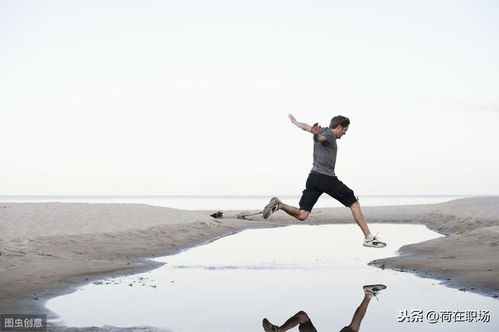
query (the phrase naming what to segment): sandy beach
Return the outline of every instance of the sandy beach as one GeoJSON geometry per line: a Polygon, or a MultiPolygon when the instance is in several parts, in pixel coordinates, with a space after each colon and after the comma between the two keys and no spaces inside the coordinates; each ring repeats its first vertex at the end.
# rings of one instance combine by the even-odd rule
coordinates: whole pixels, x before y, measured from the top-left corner
{"type": "MultiPolygon", "coordinates": [[[[69,292],[77,286],[105,276],[128,274],[153,268],[158,264],[145,258],[170,254],[189,247],[249,228],[277,227],[294,224],[302,224],[279,211],[266,220],[256,217],[252,220],[242,220],[235,218],[240,211],[224,211],[224,219],[214,219],[208,215],[215,211],[190,211],[136,204],[44,203],[0,203],[0,313],[45,313],[53,316],[42,306],[45,300],[55,295],[69,292]]],[[[376,229],[375,223],[420,223],[446,236],[441,238],[402,247],[400,256],[377,259],[371,263],[375,266],[405,271],[441,280],[448,286],[493,297],[499,297],[499,197],[476,197],[436,204],[380,207],[367,207],[363,209],[372,229],[376,229]]],[[[305,224],[353,223],[349,210],[344,208],[324,208],[315,210],[305,224]]],[[[363,243],[360,231],[359,238],[351,240],[363,243]]],[[[391,239],[382,238],[389,243],[391,239]]]]}

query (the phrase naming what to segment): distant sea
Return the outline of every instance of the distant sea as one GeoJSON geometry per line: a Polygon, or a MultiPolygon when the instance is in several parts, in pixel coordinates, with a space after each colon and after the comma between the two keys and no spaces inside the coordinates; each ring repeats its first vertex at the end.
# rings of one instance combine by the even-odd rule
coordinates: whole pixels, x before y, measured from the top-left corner
{"type": "MultiPolygon", "coordinates": [[[[45,196],[29,195],[0,196],[0,202],[60,202],[73,203],[77,202],[94,203],[134,203],[168,207],[191,210],[251,210],[262,209],[272,196],[266,196],[250,195],[246,196],[236,195],[232,196],[228,195],[218,196],[195,196],[181,195],[177,196],[165,195],[146,195],[142,196],[122,195],[97,195],[93,196],[71,195],[49,195],[45,196]]],[[[362,206],[380,206],[426,204],[438,203],[466,197],[471,197],[474,195],[379,195],[375,196],[359,196],[359,200],[362,206]]],[[[315,207],[338,207],[343,206],[338,202],[324,193],[319,200],[315,207]]],[[[282,195],[278,197],[288,204],[297,206],[300,199],[300,195],[282,195]]]]}

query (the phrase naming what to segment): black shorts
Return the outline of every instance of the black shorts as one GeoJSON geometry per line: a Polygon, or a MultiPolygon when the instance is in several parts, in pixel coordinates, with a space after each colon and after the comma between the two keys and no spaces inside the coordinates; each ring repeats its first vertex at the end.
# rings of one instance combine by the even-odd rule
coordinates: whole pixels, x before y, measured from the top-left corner
{"type": "Polygon", "coordinates": [[[357,201],[353,191],[344,184],[335,176],[329,176],[312,171],[307,178],[306,186],[299,203],[300,209],[305,210],[310,212],[320,196],[324,193],[326,193],[340,202],[345,206],[349,207],[357,201]]]}

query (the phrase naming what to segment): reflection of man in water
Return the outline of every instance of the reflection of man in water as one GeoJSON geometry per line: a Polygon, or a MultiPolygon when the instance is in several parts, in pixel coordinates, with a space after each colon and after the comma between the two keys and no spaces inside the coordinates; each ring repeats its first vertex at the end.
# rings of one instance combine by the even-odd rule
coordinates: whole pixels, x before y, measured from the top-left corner
{"type": "MultiPolygon", "coordinates": [[[[300,332],[317,332],[309,317],[304,311],[300,311],[286,321],[283,325],[279,327],[270,323],[265,317],[262,323],[263,327],[266,332],[281,332],[289,330],[297,326],[298,325],[300,332]]],[[[368,285],[363,286],[364,293],[364,297],[361,303],[355,312],[351,322],[349,325],[340,330],[340,332],[355,332],[359,331],[361,322],[367,310],[368,305],[372,297],[376,295],[380,290],[384,290],[387,286],[380,284],[368,285]]]]}

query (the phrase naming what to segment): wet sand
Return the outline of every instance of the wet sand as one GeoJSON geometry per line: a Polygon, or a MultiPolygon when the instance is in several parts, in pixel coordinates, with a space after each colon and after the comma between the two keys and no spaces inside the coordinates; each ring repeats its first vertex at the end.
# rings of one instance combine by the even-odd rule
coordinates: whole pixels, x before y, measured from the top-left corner
{"type": "MultiPolygon", "coordinates": [[[[127,274],[154,268],[159,264],[145,259],[150,257],[166,255],[249,228],[277,227],[294,224],[316,224],[353,223],[349,210],[344,208],[326,208],[314,210],[310,218],[305,222],[295,221],[280,210],[267,220],[256,217],[251,220],[240,220],[235,218],[240,211],[224,211],[224,219],[214,219],[208,215],[215,211],[188,211],[137,204],[41,203],[0,203],[0,313],[49,313],[43,306],[44,300],[56,295],[68,292],[80,285],[99,278],[127,274]]],[[[477,197],[436,204],[383,207],[367,207],[363,209],[372,231],[376,232],[376,223],[421,223],[446,236],[441,238],[402,247],[400,251],[401,256],[378,259],[371,263],[380,267],[407,271],[441,280],[450,286],[494,297],[499,296],[499,197],[477,197]]],[[[359,230],[359,237],[351,240],[362,243],[362,235],[359,230]]],[[[383,238],[389,245],[391,239],[383,238]]]]}

